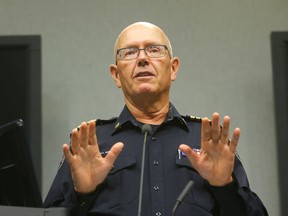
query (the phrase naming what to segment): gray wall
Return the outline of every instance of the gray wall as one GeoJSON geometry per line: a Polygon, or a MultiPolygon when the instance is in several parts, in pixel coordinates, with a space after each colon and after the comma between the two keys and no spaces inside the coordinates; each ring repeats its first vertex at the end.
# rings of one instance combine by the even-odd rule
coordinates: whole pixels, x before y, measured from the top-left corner
{"type": "Polygon", "coordinates": [[[46,0],[0,0],[0,35],[19,35],[42,34],[42,64],[43,148],[43,197],[45,197],[55,175],[62,153],[61,145],[69,140],[69,132],[81,122],[94,118],[107,118],[118,115],[123,105],[123,98],[120,90],[116,88],[109,74],[109,65],[113,60],[113,46],[118,33],[127,25],[136,21],[149,21],[162,27],[170,38],[174,48],[174,54],[180,57],[181,65],[179,76],[172,88],[171,100],[182,113],[200,116],[211,116],[212,112],[217,111],[224,115],[229,114],[233,121],[232,127],[240,126],[242,133],[238,149],[253,189],[262,199],[271,215],[280,216],[277,170],[277,157],[275,135],[271,61],[269,36],[271,31],[288,29],[288,1],[260,0],[243,0],[239,1],[223,0],[179,0],[175,1],[165,0],[147,0],[142,2],[130,0],[46,0]]]}

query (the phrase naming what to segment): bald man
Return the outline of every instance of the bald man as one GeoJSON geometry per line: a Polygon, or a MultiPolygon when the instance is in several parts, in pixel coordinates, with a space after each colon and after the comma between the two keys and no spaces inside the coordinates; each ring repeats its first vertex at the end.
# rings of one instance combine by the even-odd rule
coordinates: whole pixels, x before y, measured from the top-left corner
{"type": "Polygon", "coordinates": [[[187,191],[187,196],[183,202],[172,214],[182,216],[209,216],[213,215],[230,216],[240,215],[255,216],[268,215],[260,199],[250,190],[248,180],[243,167],[236,153],[236,148],[240,135],[240,128],[235,128],[230,138],[230,118],[226,115],[220,125],[220,115],[214,112],[211,119],[180,115],[170,100],[170,86],[176,79],[179,67],[179,58],[173,56],[172,46],[166,34],[158,27],[153,24],[144,22],[137,22],[125,28],[119,35],[116,41],[114,50],[115,58],[115,64],[110,64],[110,73],[117,87],[122,89],[125,100],[125,106],[118,117],[106,120],[101,119],[84,122],[71,133],[71,145],[63,144],[65,159],[59,169],[45,201],[45,207],[62,206],[71,209],[71,215],[112,216],[134,216],[141,213],[141,215],[171,216],[173,207],[179,194],[189,181],[193,181],[193,187],[187,191]],[[145,137],[147,136],[146,151],[142,148],[144,136],[141,132],[143,125],[150,125],[145,137]],[[142,192],[139,197],[139,185],[141,181],[143,185],[142,192]],[[143,161],[142,156],[143,150],[145,154],[143,161]]]}

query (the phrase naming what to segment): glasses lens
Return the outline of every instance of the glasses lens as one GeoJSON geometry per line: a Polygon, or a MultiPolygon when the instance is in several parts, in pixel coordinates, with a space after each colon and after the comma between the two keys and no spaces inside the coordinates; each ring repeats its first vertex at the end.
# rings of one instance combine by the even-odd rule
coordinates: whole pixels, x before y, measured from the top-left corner
{"type": "Polygon", "coordinates": [[[159,45],[155,46],[150,46],[145,49],[146,52],[149,57],[155,58],[164,56],[166,54],[166,50],[165,46],[159,45]]]}
{"type": "Polygon", "coordinates": [[[118,52],[118,58],[120,59],[124,59],[128,60],[137,58],[139,50],[136,48],[122,48],[124,49],[120,49],[118,52]]]}

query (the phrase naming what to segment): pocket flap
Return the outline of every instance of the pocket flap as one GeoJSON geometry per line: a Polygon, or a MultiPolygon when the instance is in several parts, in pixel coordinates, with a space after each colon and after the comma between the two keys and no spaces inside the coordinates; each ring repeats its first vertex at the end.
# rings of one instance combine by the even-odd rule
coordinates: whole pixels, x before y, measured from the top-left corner
{"type": "Polygon", "coordinates": [[[135,155],[119,155],[115,162],[114,163],[113,167],[112,168],[109,173],[109,175],[112,175],[120,170],[125,169],[134,165],[135,163],[136,165],[136,159],[135,155]]]}
{"type": "Polygon", "coordinates": [[[179,160],[179,157],[176,157],[176,165],[181,166],[185,166],[191,168],[193,168],[190,161],[188,160],[186,156],[185,157],[181,157],[179,160]]]}

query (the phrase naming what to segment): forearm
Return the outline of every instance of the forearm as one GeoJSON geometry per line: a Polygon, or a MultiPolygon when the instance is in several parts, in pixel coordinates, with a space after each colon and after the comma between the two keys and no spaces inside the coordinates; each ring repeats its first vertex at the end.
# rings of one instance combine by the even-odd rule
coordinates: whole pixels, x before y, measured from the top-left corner
{"type": "Polygon", "coordinates": [[[223,216],[232,216],[230,215],[237,216],[269,216],[264,206],[258,197],[252,192],[251,192],[249,188],[241,188],[238,183],[237,180],[233,180],[233,182],[223,187],[218,187],[208,186],[218,203],[220,207],[220,215],[223,216]]]}
{"type": "Polygon", "coordinates": [[[208,186],[217,202],[220,208],[220,215],[223,216],[232,216],[230,215],[237,216],[242,216],[247,215],[247,210],[242,199],[237,192],[235,180],[233,182],[225,186],[221,187],[216,187],[209,185],[208,186]]]}

